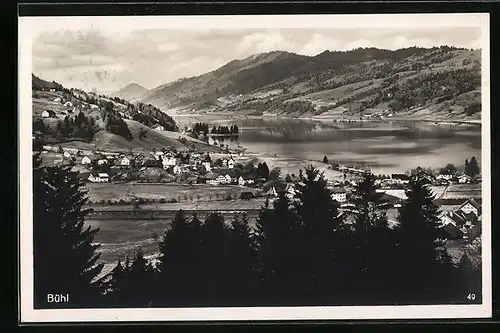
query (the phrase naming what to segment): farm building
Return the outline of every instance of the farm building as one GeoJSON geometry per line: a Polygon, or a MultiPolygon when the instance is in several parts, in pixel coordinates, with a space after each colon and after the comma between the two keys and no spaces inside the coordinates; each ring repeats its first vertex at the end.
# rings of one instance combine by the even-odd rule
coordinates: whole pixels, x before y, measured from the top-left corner
{"type": "Polygon", "coordinates": [[[54,111],[50,110],[46,110],[42,112],[42,117],[45,118],[52,118],[56,116],[56,113],[54,111]]]}

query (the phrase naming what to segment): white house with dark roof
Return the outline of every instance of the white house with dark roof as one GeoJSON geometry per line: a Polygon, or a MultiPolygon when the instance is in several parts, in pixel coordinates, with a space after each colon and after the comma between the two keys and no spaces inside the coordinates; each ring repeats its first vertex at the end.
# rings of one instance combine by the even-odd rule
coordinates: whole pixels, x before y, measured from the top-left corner
{"type": "Polygon", "coordinates": [[[231,156],[227,161],[227,165],[229,169],[230,169],[234,168],[235,162],[235,161],[231,156]]]}
{"type": "Polygon", "coordinates": [[[331,197],[334,201],[335,200],[340,203],[346,202],[347,193],[344,187],[333,187],[331,190],[331,197]]]}

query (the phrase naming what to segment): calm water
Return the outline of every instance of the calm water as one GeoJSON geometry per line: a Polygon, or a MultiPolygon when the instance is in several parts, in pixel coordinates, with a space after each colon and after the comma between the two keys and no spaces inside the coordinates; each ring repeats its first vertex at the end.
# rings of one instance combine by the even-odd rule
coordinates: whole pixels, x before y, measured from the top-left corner
{"type": "MultiPolygon", "coordinates": [[[[193,121],[202,121],[212,124],[237,124],[241,130],[237,140],[226,138],[222,143],[231,147],[242,146],[249,152],[261,153],[286,159],[321,160],[326,155],[330,161],[336,161],[340,163],[367,164],[377,173],[403,172],[418,166],[436,168],[443,167],[449,162],[462,167],[465,160],[475,156],[480,162],[481,154],[481,130],[479,126],[470,128],[456,127],[439,127],[432,123],[417,122],[369,123],[352,123],[316,122],[308,120],[284,119],[271,118],[267,119],[218,119],[213,116],[207,117],[200,116],[193,121]]],[[[190,122],[186,119],[181,120],[185,122],[190,122]]]]}

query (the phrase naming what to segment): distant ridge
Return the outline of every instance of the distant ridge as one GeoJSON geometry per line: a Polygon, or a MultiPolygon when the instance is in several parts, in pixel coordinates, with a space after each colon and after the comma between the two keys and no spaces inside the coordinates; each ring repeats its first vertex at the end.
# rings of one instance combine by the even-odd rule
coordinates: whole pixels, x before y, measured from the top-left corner
{"type": "Polygon", "coordinates": [[[136,83],[130,83],[119,90],[111,94],[111,96],[116,97],[130,101],[138,99],[148,92],[149,90],[141,85],[136,83]]]}

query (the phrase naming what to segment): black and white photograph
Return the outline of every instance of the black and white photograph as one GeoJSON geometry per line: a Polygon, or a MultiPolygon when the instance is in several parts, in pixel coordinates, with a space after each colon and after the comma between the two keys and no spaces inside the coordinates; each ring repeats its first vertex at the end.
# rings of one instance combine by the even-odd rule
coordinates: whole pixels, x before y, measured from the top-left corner
{"type": "Polygon", "coordinates": [[[491,317],[491,260],[489,15],[484,13],[440,14],[157,16],[19,17],[19,36],[20,295],[21,322],[114,321],[184,321],[483,318],[491,317]]]}

